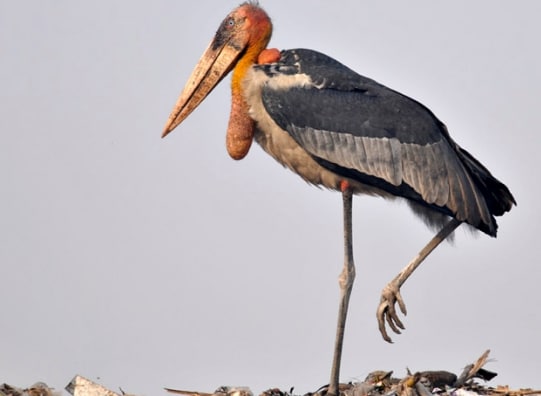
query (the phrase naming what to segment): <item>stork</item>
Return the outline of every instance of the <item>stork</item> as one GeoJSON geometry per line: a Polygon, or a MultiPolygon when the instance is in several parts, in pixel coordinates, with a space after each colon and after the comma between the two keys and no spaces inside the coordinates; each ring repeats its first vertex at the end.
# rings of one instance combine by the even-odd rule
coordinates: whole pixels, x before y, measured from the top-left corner
{"type": "Polygon", "coordinates": [[[272,33],[272,23],[265,11],[255,2],[245,2],[230,13],[220,25],[213,39],[196,66],[170,115],[163,132],[163,138],[180,124],[232,69],[232,102],[226,140],[227,153],[235,160],[240,160],[247,154],[254,139],[274,159],[309,183],[341,192],[343,199],[344,244],[345,248],[344,267],[339,277],[340,299],[337,328],[328,394],[337,396],[343,339],[349,300],[355,275],[352,241],[352,194],[367,194],[390,198],[402,198],[427,224],[440,230],[420,252],[383,290],[376,316],[380,332],[386,341],[391,342],[385,324],[398,335],[404,327],[397,313],[396,304],[404,316],[407,311],[399,290],[405,281],[427,256],[460,225],[464,223],[493,237],[497,231],[496,217],[510,210],[516,202],[507,187],[493,176],[483,165],[451,138],[445,125],[426,107],[413,99],[358,74],[332,58],[312,50],[302,49],[285,50],[267,49],[272,33]]]}

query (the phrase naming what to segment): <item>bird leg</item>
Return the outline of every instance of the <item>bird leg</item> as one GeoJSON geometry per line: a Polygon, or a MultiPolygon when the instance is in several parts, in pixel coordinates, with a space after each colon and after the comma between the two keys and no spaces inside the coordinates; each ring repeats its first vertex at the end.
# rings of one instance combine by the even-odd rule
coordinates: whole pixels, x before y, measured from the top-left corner
{"type": "Polygon", "coordinates": [[[332,368],[330,382],[327,395],[332,396],[339,396],[339,376],[344,334],[349,301],[355,277],[355,268],[353,258],[352,235],[352,191],[345,182],[342,189],[343,203],[344,241],[344,267],[339,277],[340,295],[340,301],[337,327],[332,368]]]}
{"type": "Polygon", "coordinates": [[[453,218],[430,240],[430,241],[408,265],[390,282],[385,286],[382,292],[380,303],[377,310],[377,317],[379,329],[385,341],[392,343],[392,339],[388,336],[384,321],[387,321],[388,325],[396,334],[400,334],[400,329],[405,329],[396,312],[395,305],[397,303],[401,311],[405,316],[407,312],[405,304],[400,293],[400,288],[416,269],[432,251],[456,229],[462,222],[453,218]]]}

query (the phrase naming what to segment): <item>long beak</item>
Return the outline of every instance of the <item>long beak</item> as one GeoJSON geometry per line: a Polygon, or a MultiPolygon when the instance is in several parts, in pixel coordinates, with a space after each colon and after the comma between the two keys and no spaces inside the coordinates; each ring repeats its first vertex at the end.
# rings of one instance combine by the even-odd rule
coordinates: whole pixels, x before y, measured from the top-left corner
{"type": "Polygon", "coordinates": [[[232,68],[242,50],[243,49],[233,43],[226,42],[221,45],[217,43],[217,38],[216,36],[204,53],[193,71],[175,105],[163,130],[162,137],[163,138],[181,123],[205,98],[213,89],[228,73],[232,68]]]}

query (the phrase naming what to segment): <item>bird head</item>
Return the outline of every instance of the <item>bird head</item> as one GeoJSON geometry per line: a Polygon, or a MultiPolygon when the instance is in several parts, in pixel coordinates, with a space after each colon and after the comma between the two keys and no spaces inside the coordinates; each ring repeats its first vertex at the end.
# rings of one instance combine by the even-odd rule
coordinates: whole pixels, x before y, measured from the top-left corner
{"type": "Polygon", "coordinates": [[[272,25],[270,19],[262,8],[252,2],[246,2],[231,12],[220,25],[214,37],[200,59],[188,80],[175,105],[163,130],[162,137],[164,137],[180,124],[207,96],[222,79],[235,67],[235,71],[232,83],[233,96],[241,94],[242,86],[241,82],[248,68],[256,62],[260,53],[264,50],[270,39],[272,32],[272,25]]]}

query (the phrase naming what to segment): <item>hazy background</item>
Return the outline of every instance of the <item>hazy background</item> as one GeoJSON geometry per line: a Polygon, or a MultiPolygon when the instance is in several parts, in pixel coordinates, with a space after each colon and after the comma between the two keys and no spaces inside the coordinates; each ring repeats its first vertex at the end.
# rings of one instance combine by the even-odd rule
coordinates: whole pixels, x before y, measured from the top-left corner
{"type": "MultiPolygon", "coordinates": [[[[40,379],[59,389],[79,373],[112,388],[149,396],[163,393],[162,386],[211,391],[221,385],[246,385],[256,392],[275,386],[304,394],[328,382],[338,302],[337,278],[342,266],[341,195],[310,187],[255,146],[241,163],[230,160],[223,145],[229,110],[229,82],[224,82],[183,125],[163,141],[160,132],[185,81],[223,18],[239,1],[0,1],[0,381],[25,387],[40,379]]],[[[403,377],[405,370],[445,369],[457,372],[490,347],[494,360],[486,367],[501,374],[491,383],[540,388],[539,231],[541,50],[540,1],[436,1],[266,1],[261,2],[276,23],[272,46],[280,48],[310,47],[331,55],[357,71],[427,104],[448,126],[453,137],[510,187],[520,205],[501,219],[498,239],[458,231],[455,244],[441,246],[402,289],[409,310],[404,335],[394,337],[394,346],[382,341],[374,318],[381,290],[432,236],[404,205],[363,196],[354,200],[354,232],[357,273],[345,341],[342,380],[363,379],[371,369],[388,369],[403,377]]]]}

